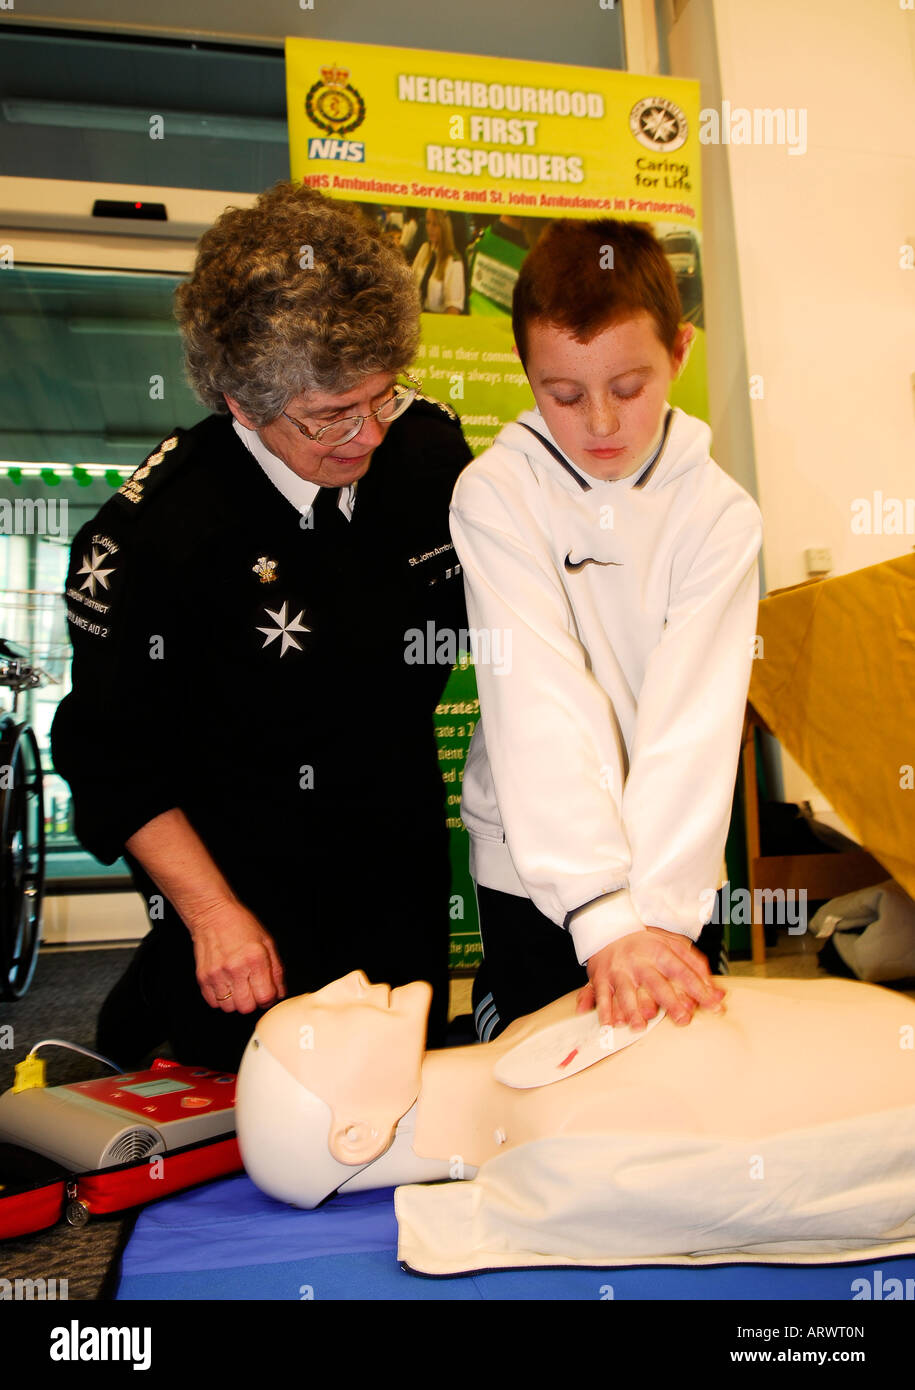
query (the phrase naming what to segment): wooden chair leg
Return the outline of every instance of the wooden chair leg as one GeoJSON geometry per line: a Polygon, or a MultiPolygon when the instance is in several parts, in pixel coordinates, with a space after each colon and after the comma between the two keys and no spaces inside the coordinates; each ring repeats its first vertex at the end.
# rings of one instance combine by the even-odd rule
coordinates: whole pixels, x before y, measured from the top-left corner
{"type": "MultiPolygon", "coordinates": [[[[745,805],[745,829],[746,833],[748,882],[751,904],[756,902],[755,892],[756,884],[755,862],[761,855],[755,735],[756,723],[750,706],[748,706],[741,751],[745,805]]],[[[766,955],[764,922],[756,920],[756,914],[754,910],[751,914],[751,956],[753,963],[764,963],[766,955]]]]}

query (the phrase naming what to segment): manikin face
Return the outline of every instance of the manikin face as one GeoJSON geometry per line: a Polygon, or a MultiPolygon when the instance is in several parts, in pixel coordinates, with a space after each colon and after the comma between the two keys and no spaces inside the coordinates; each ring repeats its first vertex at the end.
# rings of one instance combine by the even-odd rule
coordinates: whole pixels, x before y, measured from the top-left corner
{"type": "MultiPolygon", "coordinates": [[[[225,399],[234,416],[247,428],[256,429],[261,441],[298,476],[321,486],[337,488],[354,483],[368,471],[373,452],[383,440],[391,422],[379,423],[377,419],[365,419],[360,432],[344,444],[330,446],[308,440],[283,414],[264,426],[256,427],[234,399],[226,394],[225,399]]],[[[286,414],[303,425],[313,434],[322,426],[346,416],[367,416],[392,395],[397,374],[386,372],[367,376],[349,392],[335,395],[318,392],[298,395],[286,407],[286,414]]]]}
{"type": "Polygon", "coordinates": [[[361,971],[355,971],[318,991],[279,1004],[258,1024],[258,1033],[275,1057],[301,1085],[327,1104],[334,1115],[328,1148],[341,1163],[356,1164],[372,1161],[387,1149],[397,1123],[419,1095],[426,1023],[432,993],[429,984],[417,982],[391,990],[387,985],[372,985],[361,971]]]}
{"type": "Polygon", "coordinates": [[[658,336],[653,319],[645,312],[603,330],[585,345],[567,331],[537,319],[528,326],[527,373],[538,406],[556,442],[569,459],[587,475],[602,480],[624,478],[637,471],[659,443],[669,388],[684,364],[694,329],[688,324],[680,329],[673,353],[668,353],[658,336]]]}

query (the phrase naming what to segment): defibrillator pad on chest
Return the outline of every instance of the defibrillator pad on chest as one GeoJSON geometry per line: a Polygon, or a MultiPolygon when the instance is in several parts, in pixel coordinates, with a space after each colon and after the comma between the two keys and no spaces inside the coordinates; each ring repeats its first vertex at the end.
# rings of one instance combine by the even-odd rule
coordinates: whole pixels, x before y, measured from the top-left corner
{"type": "Polygon", "coordinates": [[[525,1089],[551,1084],[581,1071],[642,1039],[658,1025],[666,1014],[663,1009],[641,1029],[636,1031],[626,1026],[599,1025],[597,1010],[588,1013],[555,1023],[519,1043],[496,1064],[492,1073],[496,1080],[515,1089],[525,1089]]]}

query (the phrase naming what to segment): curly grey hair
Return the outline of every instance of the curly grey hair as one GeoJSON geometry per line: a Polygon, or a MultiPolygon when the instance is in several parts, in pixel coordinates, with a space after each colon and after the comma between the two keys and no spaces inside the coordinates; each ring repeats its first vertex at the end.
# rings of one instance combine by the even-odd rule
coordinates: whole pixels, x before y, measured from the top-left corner
{"type": "Polygon", "coordinates": [[[200,240],[193,272],[176,290],[176,315],[184,338],[187,375],[199,399],[213,410],[227,412],[223,391],[233,397],[258,428],[274,420],[298,393],[340,394],[350,392],[366,375],[402,371],[414,358],[420,339],[420,303],[414,277],[404,258],[358,208],[287,181],[262,193],[251,208],[228,208],[200,240]]]}

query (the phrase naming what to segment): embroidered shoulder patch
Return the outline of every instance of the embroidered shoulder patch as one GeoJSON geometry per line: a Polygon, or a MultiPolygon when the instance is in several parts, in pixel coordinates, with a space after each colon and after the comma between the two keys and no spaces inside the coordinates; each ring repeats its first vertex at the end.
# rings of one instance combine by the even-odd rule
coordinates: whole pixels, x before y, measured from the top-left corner
{"type": "Polygon", "coordinates": [[[173,433],[164,440],[159,445],[122,485],[117,489],[118,493],[134,504],[138,503],[142,500],[146,481],[154,469],[158,467],[172,450],[176,448],[180,441],[178,433],[173,433]]]}
{"type": "Polygon", "coordinates": [[[436,406],[455,422],[460,423],[458,415],[449,405],[439,400],[427,396],[421,392],[417,391],[416,395],[416,399],[420,399],[436,406]]]}

